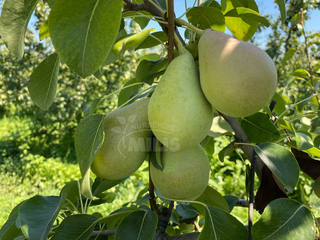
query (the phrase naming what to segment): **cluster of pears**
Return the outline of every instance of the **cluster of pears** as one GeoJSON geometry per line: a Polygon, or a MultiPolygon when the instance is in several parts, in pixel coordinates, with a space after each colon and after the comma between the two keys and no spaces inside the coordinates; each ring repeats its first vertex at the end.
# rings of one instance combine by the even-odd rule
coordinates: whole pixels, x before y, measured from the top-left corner
{"type": "Polygon", "coordinates": [[[200,143],[207,135],[212,125],[213,113],[213,107],[225,114],[236,117],[242,117],[251,115],[267,105],[275,92],[277,81],[277,75],[275,67],[269,56],[256,46],[233,38],[223,33],[212,30],[204,30],[199,42],[199,64],[200,78],[192,55],[179,42],[179,55],[169,65],[157,86],[151,97],[139,100],[125,107],[116,110],[105,117],[104,124],[105,139],[91,166],[91,170],[100,178],[110,180],[124,178],[130,175],[137,170],[146,158],[151,149],[153,136],[164,146],[161,158],[163,170],[159,170],[151,163],[150,174],[153,182],[157,190],[166,198],[182,200],[193,200],[199,197],[205,190],[209,181],[210,167],[208,158],[200,143]]]}

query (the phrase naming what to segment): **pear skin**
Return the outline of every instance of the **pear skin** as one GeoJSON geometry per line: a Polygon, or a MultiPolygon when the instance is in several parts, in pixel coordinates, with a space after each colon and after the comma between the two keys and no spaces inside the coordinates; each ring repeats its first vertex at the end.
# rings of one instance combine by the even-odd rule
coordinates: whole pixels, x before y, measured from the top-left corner
{"type": "Polygon", "coordinates": [[[277,84],[277,72],[274,64],[271,58],[262,50],[254,45],[234,38],[224,33],[214,30],[206,29],[200,38],[198,46],[199,54],[199,66],[201,87],[208,101],[219,111],[227,115],[235,117],[243,117],[251,115],[268,105],[276,90],[277,84]]]}
{"type": "Polygon", "coordinates": [[[212,107],[205,97],[201,89],[197,70],[191,53],[186,50],[171,62],[151,97],[148,110],[148,115],[151,128],[155,136],[162,144],[168,148],[173,148],[177,150],[184,150],[193,147],[206,137],[210,129],[213,117],[213,112],[212,107]]]}
{"type": "Polygon", "coordinates": [[[114,111],[107,115],[104,120],[104,133],[105,135],[103,143],[94,160],[91,166],[92,172],[102,179],[114,180],[124,178],[130,175],[138,169],[145,159],[148,153],[150,144],[152,137],[152,132],[149,125],[147,111],[149,102],[149,98],[146,98],[114,111]]]}
{"type": "Polygon", "coordinates": [[[156,169],[151,163],[150,168],[150,173],[153,183],[156,188],[164,197],[179,200],[194,200],[200,196],[205,190],[208,184],[210,173],[210,165],[209,160],[203,148],[199,144],[191,148],[183,151],[173,152],[167,149],[162,154],[163,171],[156,169]]]}

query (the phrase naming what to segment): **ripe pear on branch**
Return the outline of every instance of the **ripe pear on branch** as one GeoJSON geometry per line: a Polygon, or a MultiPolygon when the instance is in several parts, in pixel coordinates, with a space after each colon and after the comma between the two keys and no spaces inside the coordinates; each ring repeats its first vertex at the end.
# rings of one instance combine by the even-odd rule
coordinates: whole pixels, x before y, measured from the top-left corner
{"type": "Polygon", "coordinates": [[[147,111],[149,102],[149,98],[145,98],[108,114],[104,120],[104,133],[105,135],[103,143],[94,160],[91,166],[92,172],[102,179],[114,180],[124,178],[130,175],[138,169],[145,159],[149,151],[148,146],[152,138],[152,133],[148,121],[147,111]]]}
{"type": "Polygon", "coordinates": [[[178,43],[180,55],[171,62],[156,88],[150,100],[148,111],[148,115],[151,128],[155,136],[162,144],[168,148],[179,145],[178,150],[185,150],[194,146],[201,142],[207,135],[211,126],[213,115],[212,107],[205,97],[201,89],[197,69],[193,58],[190,52],[185,49],[179,41],[178,43]]]}
{"type": "Polygon", "coordinates": [[[200,196],[205,190],[208,184],[210,173],[210,163],[205,151],[199,143],[195,146],[183,151],[172,151],[166,148],[162,154],[162,159],[163,171],[156,168],[151,163],[150,168],[150,174],[154,185],[159,192],[166,198],[180,200],[194,200],[200,196]]]}
{"type": "Polygon", "coordinates": [[[243,117],[251,115],[268,105],[275,92],[277,85],[277,72],[274,64],[271,58],[262,50],[254,45],[234,38],[224,33],[211,29],[207,29],[203,31],[198,44],[199,56],[199,65],[201,86],[204,93],[209,102],[219,111],[227,115],[235,117],[243,117]]]}

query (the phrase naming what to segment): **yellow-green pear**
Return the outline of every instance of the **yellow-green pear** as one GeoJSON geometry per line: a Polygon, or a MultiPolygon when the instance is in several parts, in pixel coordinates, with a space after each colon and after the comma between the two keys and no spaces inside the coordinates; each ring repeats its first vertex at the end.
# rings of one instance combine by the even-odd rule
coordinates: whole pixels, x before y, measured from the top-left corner
{"type": "Polygon", "coordinates": [[[209,160],[203,148],[199,144],[187,150],[174,152],[167,149],[162,154],[163,171],[156,168],[151,163],[150,168],[150,173],[153,183],[156,188],[164,197],[172,199],[183,200],[193,200],[199,197],[205,190],[208,184],[210,173],[210,165],[209,160]]]}
{"type": "Polygon", "coordinates": [[[277,84],[277,72],[274,64],[271,58],[264,51],[252,44],[234,38],[224,33],[214,30],[206,29],[200,38],[198,46],[199,54],[199,65],[201,86],[204,93],[209,102],[219,111],[227,115],[235,117],[243,117],[251,115],[268,105],[268,104],[275,92],[277,84]]]}
{"type": "Polygon", "coordinates": [[[149,97],[135,102],[129,105],[114,111],[107,115],[104,120],[104,133],[105,135],[103,143],[94,160],[91,166],[91,169],[99,178],[112,180],[119,179],[129,176],[139,168],[147,156],[152,137],[152,133],[148,121],[147,108],[148,110],[149,97]]]}
{"type": "Polygon", "coordinates": [[[198,73],[191,53],[184,49],[184,52],[174,59],[169,65],[156,88],[150,100],[148,112],[149,120],[152,131],[158,140],[166,147],[183,150],[193,147],[206,137],[212,123],[213,113],[212,107],[205,97],[201,89],[198,73]]]}

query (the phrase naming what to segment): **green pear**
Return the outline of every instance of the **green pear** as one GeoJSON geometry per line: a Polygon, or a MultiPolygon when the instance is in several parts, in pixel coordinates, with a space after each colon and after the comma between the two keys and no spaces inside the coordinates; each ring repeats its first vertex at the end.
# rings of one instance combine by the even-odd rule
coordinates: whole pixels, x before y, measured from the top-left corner
{"type": "Polygon", "coordinates": [[[254,45],[234,38],[224,33],[214,30],[206,29],[200,38],[198,46],[199,54],[199,66],[201,87],[208,101],[219,111],[227,115],[235,117],[243,117],[251,115],[268,105],[275,92],[277,85],[277,72],[274,64],[271,58],[262,50],[254,45]]]}
{"type": "Polygon", "coordinates": [[[193,200],[199,197],[205,190],[208,184],[210,173],[210,165],[209,160],[203,148],[199,144],[187,150],[174,152],[167,149],[162,154],[163,171],[156,168],[151,163],[150,168],[150,173],[153,183],[156,188],[164,197],[172,199],[183,200],[193,200]]]}
{"type": "Polygon", "coordinates": [[[148,111],[149,120],[152,131],[158,140],[166,147],[182,150],[187,149],[196,145],[207,136],[211,126],[213,115],[213,110],[211,105],[205,98],[200,86],[200,82],[194,60],[190,52],[184,50],[181,54],[172,61],[163,75],[150,100],[148,111]]]}
{"type": "Polygon", "coordinates": [[[104,141],[91,166],[91,169],[99,178],[112,180],[119,179],[129,176],[139,168],[145,159],[149,151],[148,146],[150,146],[151,140],[153,135],[148,122],[148,116],[147,112],[149,101],[149,97],[135,102],[129,105],[114,111],[107,115],[104,120],[104,141]]]}

